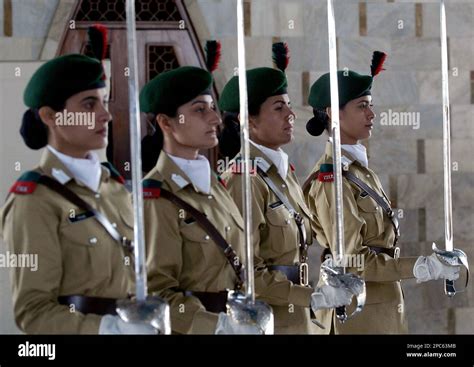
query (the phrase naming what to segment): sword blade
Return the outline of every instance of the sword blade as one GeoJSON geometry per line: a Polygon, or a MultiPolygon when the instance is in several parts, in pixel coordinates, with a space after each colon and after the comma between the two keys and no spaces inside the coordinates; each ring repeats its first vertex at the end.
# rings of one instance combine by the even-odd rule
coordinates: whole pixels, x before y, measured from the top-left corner
{"type": "Polygon", "coordinates": [[[440,1],[440,18],[441,40],[441,57],[442,79],[443,111],[443,160],[444,182],[444,213],[445,235],[445,249],[448,251],[452,251],[454,247],[453,242],[452,205],[451,165],[451,152],[450,119],[449,84],[448,75],[449,67],[448,62],[447,31],[445,5],[443,0],[440,1]]]}
{"type": "Polygon", "coordinates": [[[345,271],[344,262],[344,225],[342,191],[341,149],[340,137],[339,100],[337,72],[337,55],[336,34],[334,10],[332,0],[328,0],[327,4],[329,52],[330,78],[331,110],[331,121],[332,143],[334,162],[333,173],[334,171],[335,193],[336,239],[337,251],[335,255],[336,265],[340,267],[345,271]]]}
{"type": "Polygon", "coordinates": [[[135,20],[135,0],[127,0],[126,5],[127,42],[128,48],[128,64],[130,71],[130,75],[128,80],[129,98],[129,118],[130,128],[131,150],[132,190],[134,217],[134,248],[135,262],[136,284],[136,297],[138,301],[142,301],[146,300],[147,294],[147,285],[145,255],[144,233],[143,224],[143,196],[141,183],[142,179],[141,144],[140,140],[141,136],[141,129],[139,108],[138,89],[136,29],[135,20]]]}
{"type": "Polygon", "coordinates": [[[252,236],[251,188],[250,175],[249,129],[248,124],[248,101],[247,90],[246,67],[245,52],[244,27],[243,0],[237,0],[237,23],[238,45],[238,62],[240,113],[241,147],[241,157],[244,167],[244,178],[242,181],[243,203],[243,211],[244,221],[246,258],[245,279],[246,295],[247,299],[253,303],[255,302],[254,275],[253,247],[252,236]]]}

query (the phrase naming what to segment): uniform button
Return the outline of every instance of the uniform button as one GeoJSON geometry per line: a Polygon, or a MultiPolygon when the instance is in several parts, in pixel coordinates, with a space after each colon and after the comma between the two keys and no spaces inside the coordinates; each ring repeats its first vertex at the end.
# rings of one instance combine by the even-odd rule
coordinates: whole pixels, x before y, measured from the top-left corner
{"type": "Polygon", "coordinates": [[[284,184],[281,185],[282,188],[286,188],[286,185],[284,184]]]}
{"type": "Polygon", "coordinates": [[[92,244],[96,244],[98,240],[97,239],[96,237],[93,237],[89,239],[89,243],[92,244]]]}
{"type": "Polygon", "coordinates": [[[213,199],[213,197],[214,196],[210,195],[208,197],[209,200],[213,199]]]}
{"type": "Polygon", "coordinates": [[[114,221],[114,223],[112,223],[112,225],[115,229],[117,226],[117,225],[114,221]]]}
{"type": "Polygon", "coordinates": [[[378,206],[377,207],[376,205],[375,210],[378,210],[378,206]]]}
{"type": "Polygon", "coordinates": [[[290,223],[290,219],[286,219],[285,221],[287,225],[288,224],[290,223]]]}
{"type": "Polygon", "coordinates": [[[100,198],[100,194],[98,193],[96,193],[95,196],[95,198],[100,198]]]}
{"type": "Polygon", "coordinates": [[[366,177],[369,178],[371,177],[370,174],[367,174],[366,177]]]}
{"type": "Polygon", "coordinates": [[[230,231],[231,227],[230,226],[226,226],[225,229],[226,232],[230,231]]]}
{"type": "Polygon", "coordinates": [[[209,235],[206,235],[204,238],[206,241],[210,239],[209,235]]]}

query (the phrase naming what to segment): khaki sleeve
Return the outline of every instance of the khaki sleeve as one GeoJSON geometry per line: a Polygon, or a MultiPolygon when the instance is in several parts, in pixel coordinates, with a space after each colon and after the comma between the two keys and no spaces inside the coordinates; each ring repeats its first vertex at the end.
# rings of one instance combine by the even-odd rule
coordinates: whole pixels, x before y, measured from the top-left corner
{"type": "MultiPolygon", "coordinates": [[[[383,254],[378,255],[371,252],[367,246],[363,246],[364,240],[363,235],[366,224],[365,220],[359,214],[359,210],[350,183],[343,177],[344,234],[345,248],[345,254],[363,256],[364,262],[364,266],[362,270],[355,268],[347,268],[350,272],[357,273],[367,281],[375,281],[379,282],[413,278],[413,267],[417,257],[407,257],[395,259],[383,254]]],[[[324,182],[314,181],[308,195],[308,204],[317,219],[314,225],[322,231],[328,243],[332,253],[335,253],[336,247],[335,239],[336,225],[334,218],[334,182],[324,182]]],[[[318,241],[325,243],[318,238],[318,241]]]]}
{"type": "Polygon", "coordinates": [[[179,228],[179,209],[166,199],[146,199],[144,203],[145,231],[147,254],[147,271],[148,285],[150,292],[159,295],[169,302],[170,307],[171,325],[173,331],[182,334],[192,333],[207,334],[213,334],[217,325],[218,315],[206,311],[198,298],[191,296],[184,296],[183,292],[179,291],[179,281],[183,265],[182,255],[183,243],[179,228]]]}
{"type": "MultiPolygon", "coordinates": [[[[305,307],[309,307],[310,303],[310,297],[313,292],[313,288],[295,285],[279,272],[270,272],[267,267],[266,263],[266,259],[260,256],[260,243],[262,236],[262,232],[266,230],[266,223],[264,209],[267,205],[267,199],[269,192],[265,183],[257,176],[251,177],[252,189],[252,212],[254,255],[254,270],[256,294],[260,300],[266,302],[271,305],[284,306],[291,304],[305,307]]],[[[234,175],[228,183],[227,187],[240,211],[242,214],[242,201],[243,197],[241,188],[243,175],[234,175]]]]}
{"type": "Polygon", "coordinates": [[[29,334],[97,334],[102,316],[91,314],[85,315],[79,312],[70,312],[69,306],[59,305],[57,301],[62,277],[64,270],[62,264],[62,251],[58,232],[59,214],[54,212],[54,207],[43,198],[32,194],[23,196],[17,195],[12,202],[10,207],[5,209],[6,214],[3,218],[3,237],[10,253],[37,255],[38,262],[36,272],[31,268],[16,267],[11,269],[14,314],[17,325],[20,329],[29,334]]]}

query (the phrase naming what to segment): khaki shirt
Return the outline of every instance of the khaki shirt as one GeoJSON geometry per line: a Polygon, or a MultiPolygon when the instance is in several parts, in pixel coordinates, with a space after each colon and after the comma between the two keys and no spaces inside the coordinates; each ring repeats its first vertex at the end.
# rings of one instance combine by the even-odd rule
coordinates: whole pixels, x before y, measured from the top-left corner
{"type": "MultiPolygon", "coordinates": [[[[101,316],[93,314],[83,314],[78,311],[72,313],[69,307],[57,303],[58,296],[79,295],[110,298],[126,298],[128,294],[134,290],[133,265],[132,255],[125,252],[122,248],[92,216],[81,220],[80,215],[85,212],[46,186],[38,184],[33,193],[24,194],[11,193],[0,213],[0,229],[9,252],[38,255],[38,271],[33,271],[29,268],[11,267],[14,313],[16,322],[20,329],[29,334],[94,334],[98,333],[101,316]]],[[[130,195],[124,186],[111,177],[110,171],[102,166],[101,183],[97,194],[72,178],[64,185],[117,225],[118,232],[129,239],[133,238],[133,218],[130,195]]],[[[72,175],[62,163],[49,150],[45,149],[39,166],[35,171],[54,178],[53,169],[59,170],[71,178],[72,175]]]]}
{"type": "MultiPolygon", "coordinates": [[[[255,174],[251,176],[253,239],[254,245],[255,287],[257,298],[272,306],[274,314],[276,334],[289,333],[311,333],[313,328],[309,315],[310,297],[313,291],[311,287],[305,287],[292,283],[282,272],[269,270],[267,266],[276,265],[293,265],[299,263],[299,235],[297,225],[287,209],[282,205],[274,206],[279,200],[259,175],[255,174]]],[[[295,209],[304,217],[308,245],[312,244],[311,215],[305,204],[302,192],[294,173],[290,169],[285,181],[278,173],[277,167],[256,146],[250,146],[250,155],[252,159],[263,159],[268,167],[267,175],[286,196],[295,209]]],[[[227,182],[228,189],[242,213],[242,183],[243,175],[233,173],[229,170],[222,176],[227,182]]]]}
{"type": "MultiPolygon", "coordinates": [[[[237,277],[222,250],[186,212],[165,198],[149,198],[144,201],[145,228],[147,252],[148,289],[170,302],[172,332],[183,334],[188,333],[203,334],[214,333],[218,318],[218,314],[206,311],[199,299],[193,296],[184,296],[183,291],[208,292],[216,292],[233,289],[237,281],[237,277]]],[[[170,191],[204,214],[233,248],[243,263],[244,259],[244,246],[243,221],[238,209],[224,186],[212,174],[210,194],[200,193],[187,176],[168,156],[165,152],[161,152],[157,164],[145,178],[161,181],[162,187],[170,191]]]]}
{"type": "MultiPolygon", "coordinates": [[[[395,235],[391,221],[374,199],[367,195],[363,194],[361,189],[343,176],[343,193],[345,254],[351,256],[347,261],[349,271],[359,274],[366,281],[367,293],[366,305],[363,311],[343,325],[335,321],[336,333],[401,333],[406,332],[403,297],[399,280],[413,278],[413,267],[417,257],[404,257],[395,259],[385,254],[375,254],[366,246],[372,246],[389,248],[393,247],[395,235]]],[[[315,179],[305,193],[306,201],[313,215],[313,223],[319,244],[335,253],[336,249],[335,237],[336,225],[334,218],[334,183],[331,179],[325,182],[315,179]]],[[[381,183],[374,171],[361,165],[348,152],[342,151],[343,165],[352,173],[390,202],[382,187],[381,183]]],[[[321,164],[333,164],[331,143],[327,142],[325,154],[317,163],[312,172],[319,171],[321,164]]],[[[334,310],[317,312],[325,319],[327,332],[330,327],[331,319],[335,320],[334,310]]]]}

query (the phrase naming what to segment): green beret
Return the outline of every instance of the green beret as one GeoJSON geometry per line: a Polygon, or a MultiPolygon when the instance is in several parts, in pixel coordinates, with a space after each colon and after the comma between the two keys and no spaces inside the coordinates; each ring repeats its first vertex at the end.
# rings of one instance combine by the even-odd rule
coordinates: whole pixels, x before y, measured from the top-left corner
{"type": "Polygon", "coordinates": [[[71,54],[58,57],[43,64],[33,75],[28,84],[24,93],[24,104],[30,108],[39,108],[45,106],[56,106],[64,104],[67,99],[77,93],[87,90],[105,87],[103,66],[100,61],[80,54],[71,54]]]}
{"type": "MultiPolygon", "coordinates": [[[[340,108],[341,107],[352,100],[362,96],[371,94],[371,90],[373,79],[373,77],[369,75],[362,75],[350,70],[348,71],[337,71],[338,79],[339,101],[340,108]]],[[[330,85],[330,74],[326,73],[319,78],[312,86],[310,92],[308,100],[309,105],[316,109],[324,109],[331,106],[330,85]]]]}
{"type": "MultiPolygon", "coordinates": [[[[246,71],[247,79],[247,89],[249,110],[256,110],[268,98],[272,96],[287,94],[287,81],[286,76],[282,71],[267,67],[262,67],[249,70],[246,71]]],[[[238,76],[233,76],[224,87],[219,100],[219,107],[222,111],[238,113],[240,108],[239,100],[239,80],[238,76]]]]}
{"type": "Polygon", "coordinates": [[[142,89],[140,93],[140,108],[142,112],[155,114],[162,113],[172,116],[176,115],[177,108],[202,94],[210,94],[210,89],[212,82],[212,76],[208,71],[201,68],[190,66],[183,66],[160,74],[147,83],[142,89]]]}

